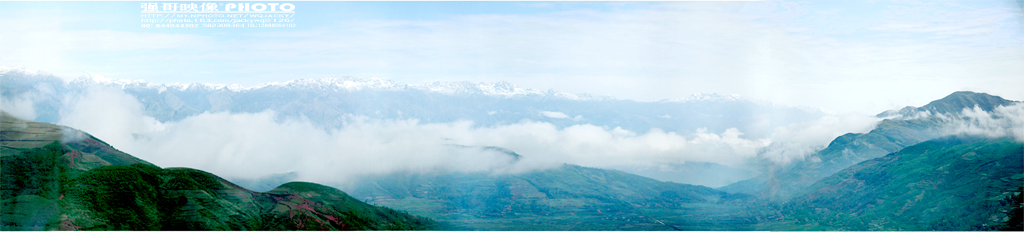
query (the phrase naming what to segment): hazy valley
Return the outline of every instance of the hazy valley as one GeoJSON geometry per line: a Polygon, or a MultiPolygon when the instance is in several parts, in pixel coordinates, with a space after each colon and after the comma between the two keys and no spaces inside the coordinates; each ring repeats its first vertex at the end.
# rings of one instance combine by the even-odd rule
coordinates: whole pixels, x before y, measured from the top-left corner
{"type": "Polygon", "coordinates": [[[554,230],[985,230],[1021,228],[1021,192],[1024,188],[1024,104],[989,94],[961,91],[919,107],[908,107],[868,117],[835,115],[815,109],[785,106],[735,96],[697,95],[687,99],[641,102],[588,95],[526,89],[507,83],[435,83],[412,85],[375,79],[339,78],[294,81],[247,88],[201,84],[169,85],[88,77],[69,82],[56,77],[8,69],[2,72],[4,107],[2,132],[3,230],[95,229],[104,230],[214,229],[221,230],[333,229],[554,230]]]}

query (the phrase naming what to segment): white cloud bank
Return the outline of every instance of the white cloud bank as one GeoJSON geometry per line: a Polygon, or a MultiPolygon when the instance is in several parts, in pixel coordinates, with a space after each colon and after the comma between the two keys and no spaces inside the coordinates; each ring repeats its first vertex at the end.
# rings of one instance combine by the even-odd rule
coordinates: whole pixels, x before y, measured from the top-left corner
{"type": "Polygon", "coordinates": [[[775,128],[772,135],[773,140],[771,146],[766,146],[760,156],[775,163],[784,164],[796,160],[802,160],[807,156],[825,148],[829,143],[837,137],[847,133],[862,133],[867,132],[874,128],[881,119],[873,116],[853,114],[835,116],[825,116],[813,121],[793,124],[781,127],[775,128]]]}
{"type": "MultiPolygon", "coordinates": [[[[274,111],[250,113],[207,112],[175,122],[162,123],[144,114],[140,103],[120,90],[95,88],[65,100],[60,123],[83,130],[126,152],[164,167],[190,167],[205,170],[229,178],[251,178],[295,171],[301,180],[332,184],[343,184],[362,175],[402,171],[423,172],[435,170],[464,171],[518,172],[555,167],[563,163],[606,168],[627,166],[644,167],[691,162],[708,162],[740,167],[753,158],[764,158],[777,163],[785,163],[803,158],[826,146],[834,137],[851,132],[868,132],[880,119],[874,117],[853,115],[827,116],[814,121],[775,128],[770,139],[747,140],[740,137],[742,133],[733,127],[718,134],[702,128],[689,136],[655,129],[641,134],[619,128],[607,128],[586,124],[559,128],[547,122],[524,121],[508,125],[480,127],[468,121],[423,124],[416,120],[380,120],[350,115],[341,129],[322,129],[303,119],[279,119],[274,111]],[[498,151],[453,145],[480,146],[496,146],[510,149],[523,156],[519,160],[498,151]]],[[[959,117],[946,116],[949,134],[961,133],[1024,138],[1024,104],[997,108],[993,113],[966,108],[959,117]]]]}
{"type": "Polygon", "coordinates": [[[961,111],[959,115],[935,115],[947,122],[945,133],[952,134],[959,134],[976,135],[990,137],[1012,137],[1019,142],[1024,142],[1024,104],[1020,103],[1012,105],[996,107],[992,112],[987,112],[976,106],[972,108],[966,108],[961,111]]]}
{"type": "MultiPolygon", "coordinates": [[[[190,167],[205,170],[229,178],[250,178],[295,171],[299,174],[299,179],[324,183],[342,183],[351,178],[367,174],[380,174],[398,171],[429,171],[433,170],[517,172],[554,167],[563,163],[600,167],[627,166],[646,166],[690,162],[709,162],[736,166],[757,155],[758,151],[771,144],[771,139],[748,140],[740,137],[742,133],[734,128],[717,133],[701,129],[688,136],[654,129],[643,134],[618,128],[606,128],[587,124],[570,126],[561,129],[547,122],[524,121],[508,125],[480,127],[468,121],[423,124],[415,120],[378,120],[355,116],[349,116],[341,129],[322,129],[303,119],[279,119],[273,111],[250,113],[207,112],[175,122],[162,123],[144,114],[141,103],[118,89],[95,88],[65,100],[59,123],[83,130],[126,152],[164,167],[190,167]],[[523,155],[518,161],[500,152],[452,145],[505,147],[523,155]]],[[[779,128],[777,135],[787,136],[798,133],[796,129],[779,128]]],[[[807,144],[801,136],[786,140],[795,146],[807,144]]],[[[843,127],[811,126],[806,130],[828,129],[840,131],[843,127]]],[[[828,143],[823,139],[815,137],[810,143],[828,143]]]]}
{"type": "MultiPolygon", "coordinates": [[[[37,84],[31,88],[25,89],[7,89],[11,86],[3,86],[5,94],[0,94],[0,108],[9,113],[15,116],[23,119],[34,120],[39,116],[35,109],[35,103],[42,101],[46,98],[56,94],[55,90],[51,87],[45,84],[37,84]],[[8,94],[13,92],[18,94],[8,94]],[[6,98],[4,95],[11,96],[6,98]]],[[[32,72],[26,71],[20,66],[22,72],[28,75],[36,75],[40,76],[48,74],[46,73],[32,72]]],[[[0,76],[5,74],[13,69],[0,65],[0,76]]]]}
{"type": "Polygon", "coordinates": [[[24,95],[20,95],[13,98],[7,98],[0,95],[0,108],[14,116],[25,119],[36,119],[36,114],[35,110],[33,106],[34,102],[31,98],[24,95]]]}
{"type": "MultiPolygon", "coordinates": [[[[835,138],[846,133],[867,132],[874,128],[881,119],[876,117],[852,115],[843,116],[826,116],[811,122],[799,123],[777,128],[772,135],[772,144],[766,147],[760,156],[775,163],[788,163],[795,160],[801,160],[807,156],[824,148],[835,138]]],[[[940,120],[940,133],[936,136],[963,135],[983,136],[993,138],[1011,137],[1019,142],[1024,142],[1024,104],[1016,104],[996,107],[992,112],[987,112],[976,106],[972,108],[965,108],[960,113],[938,114],[927,111],[914,112],[909,115],[900,115],[888,117],[895,120],[910,120],[925,119],[934,117],[940,120]]]]}

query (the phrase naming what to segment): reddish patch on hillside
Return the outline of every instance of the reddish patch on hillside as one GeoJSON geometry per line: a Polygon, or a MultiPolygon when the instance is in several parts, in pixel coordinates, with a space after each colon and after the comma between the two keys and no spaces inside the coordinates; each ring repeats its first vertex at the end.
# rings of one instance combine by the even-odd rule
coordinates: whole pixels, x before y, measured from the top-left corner
{"type": "Polygon", "coordinates": [[[303,199],[301,204],[300,202],[300,204],[296,206],[299,209],[305,210],[309,211],[314,212],[317,211],[309,204],[313,202],[303,199]]]}
{"type": "Polygon", "coordinates": [[[297,228],[304,229],[347,229],[349,226],[342,222],[341,218],[337,215],[332,214],[332,211],[327,209],[320,203],[309,200],[297,195],[290,195],[289,198],[290,203],[289,218],[295,223],[297,228]],[[315,224],[307,224],[307,222],[315,222],[315,224]]]}
{"type": "Polygon", "coordinates": [[[70,167],[77,167],[77,165],[75,163],[75,159],[78,158],[82,157],[82,154],[78,151],[71,151],[65,155],[67,163],[67,165],[70,167]]]}
{"type": "Polygon", "coordinates": [[[341,223],[340,219],[333,215],[325,215],[325,216],[328,220],[334,224],[338,224],[342,227],[337,229],[343,229],[347,226],[342,222],[341,223]]]}
{"type": "Polygon", "coordinates": [[[69,220],[64,220],[66,221],[62,221],[58,226],[58,229],[61,230],[67,231],[74,230],[80,230],[81,228],[81,226],[77,226],[73,224],[73,222],[69,220]]]}
{"type": "Polygon", "coordinates": [[[310,200],[302,196],[307,194],[297,193],[282,194],[266,193],[261,193],[270,198],[278,205],[287,207],[288,218],[298,230],[342,230],[351,229],[351,226],[343,223],[343,216],[335,214],[333,210],[327,207],[322,203],[310,200]]]}

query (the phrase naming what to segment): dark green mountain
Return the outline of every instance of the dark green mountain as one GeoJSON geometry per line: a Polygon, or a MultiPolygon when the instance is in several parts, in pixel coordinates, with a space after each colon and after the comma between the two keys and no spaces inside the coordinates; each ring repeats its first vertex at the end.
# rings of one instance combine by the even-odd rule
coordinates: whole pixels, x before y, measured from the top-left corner
{"type": "Polygon", "coordinates": [[[816,226],[806,229],[823,230],[984,230],[1021,228],[1021,192],[1024,188],[1024,144],[1010,139],[995,139],[968,137],[945,137],[906,147],[898,152],[863,162],[839,172],[814,184],[789,203],[790,221],[795,223],[816,226]]]}
{"type": "Polygon", "coordinates": [[[0,126],[0,173],[2,173],[0,209],[0,230],[307,230],[396,230],[437,228],[433,221],[385,208],[368,205],[336,189],[312,183],[291,182],[267,192],[254,192],[240,187],[209,173],[187,168],[161,168],[121,152],[96,138],[71,128],[18,119],[4,112],[0,126]]]}
{"type": "Polygon", "coordinates": [[[737,213],[743,204],[753,199],[746,195],[725,193],[707,187],[665,182],[617,171],[583,167],[572,165],[565,165],[558,168],[511,175],[496,175],[480,173],[412,174],[397,174],[367,179],[349,192],[366,201],[431,217],[448,224],[452,230],[650,230],[699,229],[735,229],[754,222],[737,213]]]}
{"type": "MultiPolygon", "coordinates": [[[[899,150],[905,147],[936,138],[943,135],[941,127],[943,121],[933,117],[911,119],[884,119],[869,133],[849,133],[834,139],[826,148],[811,155],[805,159],[781,166],[772,166],[767,173],[720,188],[723,191],[749,194],[770,199],[783,200],[793,196],[812,184],[841,170],[866,160],[876,158],[899,150]]],[[[1017,102],[986,94],[962,91],[954,93],[942,99],[934,101],[920,108],[909,107],[899,111],[906,115],[923,110],[941,113],[958,113],[965,107],[977,106],[982,109],[991,110],[999,106],[1013,104],[1017,102]]],[[[895,112],[886,112],[879,116],[894,116],[895,112]]]]}

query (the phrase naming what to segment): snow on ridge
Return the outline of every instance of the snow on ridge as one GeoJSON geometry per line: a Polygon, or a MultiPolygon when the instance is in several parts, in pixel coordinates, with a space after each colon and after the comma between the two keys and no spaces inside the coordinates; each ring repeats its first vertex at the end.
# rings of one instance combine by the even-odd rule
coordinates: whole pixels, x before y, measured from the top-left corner
{"type": "Polygon", "coordinates": [[[695,93],[687,97],[676,99],[670,99],[662,100],[662,102],[683,102],[706,101],[740,101],[744,100],[751,101],[755,100],[747,98],[736,94],[722,95],[715,93],[708,94],[704,93],[695,93]]]}
{"type": "Polygon", "coordinates": [[[86,74],[67,83],[71,84],[88,85],[94,84],[99,85],[114,86],[122,89],[135,88],[146,88],[155,89],[160,93],[170,89],[180,91],[186,91],[190,89],[196,88],[212,90],[226,90],[236,92],[250,90],[257,87],[246,87],[236,84],[227,85],[223,84],[201,83],[186,83],[178,82],[166,84],[161,84],[153,83],[140,79],[118,79],[108,78],[97,74],[87,73],[86,74]]]}
{"type": "Polygon", "coordinates": [[[694,93],[687,97],[675,99],[667,99],[659,101],[660,102],[687,103],[685,102],[727,102],[744,101],[775,106],[785,106],[783,105],[779,105],[773,102],[762,99],[743,96],[736,94],[732,94],[724,95],[716,93],[694,93]]]}
{"type": "MultiPolygon", "coordinates": [[[[316,79],[298,79],[285,82],[270,82],[260,85],[247,87],[236,84],[186,83],[181,82],[162,84],[152,83],[142,79],[118,79],[105,77],[100,74],[87,73],[73,80],[67,82],[68,84],[89,85],[94,84],[98,85],[115,86],[123,89],[128,88],[148,88],[155,89],[159,92],[170,90],[184,91],[195,88],[200,88],[212,90],[226,90],[234,92],[241,92],[258,89],[269,88],[301,88],[323,90],[338,90],[357,91],[370,90],[399,91],[412,89],[449,95],[468,94],[466,95],[478,94],[487,96],[508,98],[526,96],[552,97],[580,101],[603,100],[614,100],[614,97],[605,95],[577,94],[558,92],[553,90],[543,91],[527,88],[523,88],[506,81],[488,83],[464,81],[456,82],[432,82],[421,84],[407,84],[396,81],[381,79],[376,77],[362,78],[348,76],[338,77],[327,77],[316,79]]],[[[16,72],[28,75],[46,75],[45,71],[33,72],[28,70],[23,66],[13,68],[0,65],[0,74],[11,72],[16,72]]]]}
{"type": "Polygon", "coordinates": [[[553,90],[548,90],[550,95],[558,97],[572,100],[581,101],[588,101],[615,100],[615,98],[611,96],[607,95],[594,95],[585,93],[579,94],[574,94],[562,92],[556,92],[553,90]]]}
{"type": "Polygon", "coordinates": [[[447,94],[451,95],[456,94],[467,94],[475,92],[471,87],[475,84],[467,81],[457,82],[436,82],[432,82],[419,85],[413,85],[410,87],[417,89],[433,92],[447,94]]]}
{"type": "Polygon", "coordinates": [[[527,88],[523,88],[511,83],[504,81],[489,83],[483,82],[475,83],[467,81],[455,82],[440,82],[436,81],[417,85],[410,85],[411,88],[432,92],[452,95],[461,94],[480,94],[488,96],[503,97],[508,98],[520,96],[536,96],[545,97],[550,96],[554,97],[580,101],[597,100],[614,100],[615,98],[611,96],[600,96],[583,93],[584,94],[574,94],[561,92],[557,92],[553,90],[543,91],[527,88]]]}
{"type": "Polygon", "coordinates": [[[98,74],[87,72],[87,73],[69,82],[69,83],[74,84],[95,84],[113,86],[118,86],[122,88],[129,86],[137,86],[154,87],[158,86],[141,79],[116,79],[108,78],[98,74]]]}
{"type": "Polygon", "coordinates": [[[273,82],[256,88],[261,88],[269,86],[280,87],[299,87],[323,89],[331,87],[339,89],[344,89],[350,91],[358,91],[366,89],[383,90],[404,90],[407,85],[399,82],[388,80],[384,80],[376,77],[366,78],[346,77],[328,77],[317,79],[299,79],[281,83],[273,82]]]}
{"type": "Polygon", "coordinates": [[[13,72],[20,73],[24,75],[38,75],[38,73],[34,71],[28,71],[25,66],[21,65],[22,66],[17,66],[13,68],[9,67],[5,65],[0,65],[0,74],[5,74],[9,72],[13,72]]]}
{"type": "Polygon", "coordinates": [[[540,91],[532,89],[521,88],[509,82],[502,81],[500,82],[490,84],[486,83],[477,83],[474,87],[479,90],[482,94],[492,96],[498,96],[511,97],[521,95],[539,95],[543,96],[545,94],[540,91]]]}
{"type": "Polygon", "coordinates": [[[161,84],[153,83],[140,79],[112,79],[96,74],[88,73],[68,83],[79,84],[95,84],[111,86],[116,86],[120,88],[125,89],[132,87],[139,88],[149,88],[156,89],[161,93],[169,89],[180,91],[184,91],[195,88],[203,88],[213,90],[227,90],[237,92],[253,89],[250,87],[245,87],[235,84],[227,85],[223,84],[201,83],[183,83],[179,82],[167,84],[161,84]]]}

